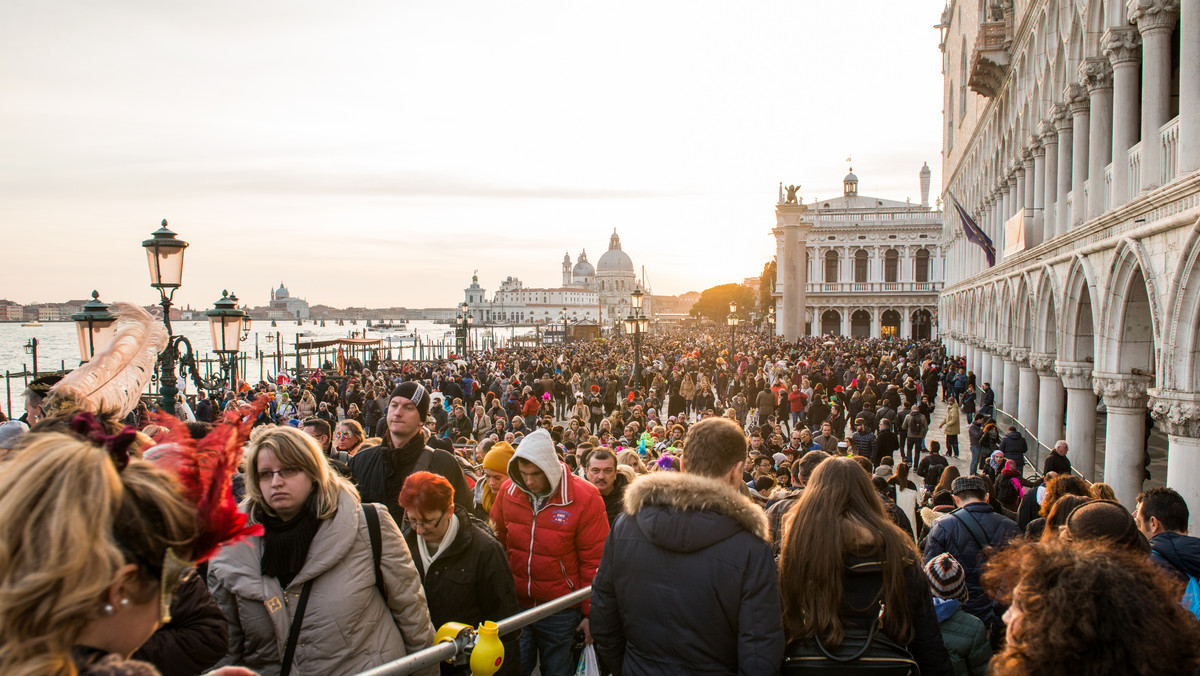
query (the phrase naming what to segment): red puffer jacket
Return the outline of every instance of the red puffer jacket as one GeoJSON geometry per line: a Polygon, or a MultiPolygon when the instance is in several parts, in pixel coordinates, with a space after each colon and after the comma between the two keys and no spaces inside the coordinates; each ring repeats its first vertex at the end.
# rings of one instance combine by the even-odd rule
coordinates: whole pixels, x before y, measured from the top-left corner
{"type": "MultiPolygon", "coordinates": [[[[545,430],[538,430],[522,440],[509,466],[509,480],[504,483],[493,505],[491,515],[497,537],[505,547],[520,603],[527,608],[550,601],[592,584],[609,530],[604,502],[597,489],[587,481],[571,474],[557,458],[553,443],[545,430]],[[536,464],[548,478],[553,491],[541,500],[540,509],[534,514],[531,493],[527,490],[519,472],[519,459],[536,464]]],[[[586,616],[591,608],[586,601],[582,610],[586,616]]]]}

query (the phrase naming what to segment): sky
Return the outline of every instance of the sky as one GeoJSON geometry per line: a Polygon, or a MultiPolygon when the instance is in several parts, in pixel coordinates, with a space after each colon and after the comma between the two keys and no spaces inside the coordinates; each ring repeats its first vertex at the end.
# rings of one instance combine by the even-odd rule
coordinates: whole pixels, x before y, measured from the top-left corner
{"type": "Polygon", "coordinates": [[[779,184],[801,184],[804,200],[839,195],[850,157],[863,195],[919,201],[918,171],[926,161],[940,186],[942,74],[937,29],[943,0],[582,2],[356,0],[348,1],[5,0],[0,6],[0,227],[7,256],[0,270],[0,297],[26,304],[85,298],[96,288],[104,301],[156,302],[140,244],[165,219],[188,247],[178,306],[208,307],[227,289],[258,306],[280,282],[313,305],[444,307],[459,303],[475,269],[489,294],[510,274],[530,286],[558,286],[563,252],[599,259],[614,228],[653,293],[678,294],[758,275],[774,253],[774,209],[779,184]]]}

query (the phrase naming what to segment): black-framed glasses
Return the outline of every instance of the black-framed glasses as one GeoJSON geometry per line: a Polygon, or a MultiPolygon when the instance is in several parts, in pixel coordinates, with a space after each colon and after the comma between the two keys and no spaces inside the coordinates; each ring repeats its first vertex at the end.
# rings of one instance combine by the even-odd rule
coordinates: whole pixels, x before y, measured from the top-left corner
{"type": "Polygon", "coordinates": [[[448,512],[444,512],[433,520],[420,520],[414,519],[405,514],[403,521],[413,528],[419,528],[423,531],[428,531],[437,528],[445,517],[448,512]]]}

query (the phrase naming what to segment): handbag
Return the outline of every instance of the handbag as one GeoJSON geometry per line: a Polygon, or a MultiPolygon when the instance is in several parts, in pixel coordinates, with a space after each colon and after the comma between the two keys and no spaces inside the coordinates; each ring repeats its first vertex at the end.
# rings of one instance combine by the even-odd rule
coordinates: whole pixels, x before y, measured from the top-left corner
{"type": "Polygon", "coordinates": [[[787,646],[786,657],[780,673],[784,676],[816,676],[836,674],[840,676],[920,676],[919,666],[905,647],[899,645],[878,630],[883,607],[880,602],[880,611],[867,630],[846,628],[842,643],[832,650],[823,645],[819,637],[814,635],[811,640],[794,641],[787,646]]]}

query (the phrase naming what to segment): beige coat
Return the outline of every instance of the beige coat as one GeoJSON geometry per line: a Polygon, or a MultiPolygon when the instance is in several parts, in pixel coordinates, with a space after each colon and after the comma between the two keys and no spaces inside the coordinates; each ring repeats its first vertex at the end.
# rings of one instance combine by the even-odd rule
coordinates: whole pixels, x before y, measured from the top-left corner
{"type": "MultiPolygon", "coordinates": [[[[291,618],[305,581],[315,580],[307,606],[293,664],[293,674],[354,674],[396,659],[430,645],[434,636],[423,588],[404,539],[385,507],[368,505],[379,513],[382,538],[381,572],[389,597],[386,605],[375,586],[372,553],[368,531],[358,498],[343,492],[335,517],[322,523],[310,547],[306,563],[287,589],[282,589],[277,578],[261,575],[262,538],[257,537],[223,549],[210,563],[208,585],[229,623],[230,640],[227,657],[220,664],[245,666],[267,676],[278,675],[291,624],[291,618]]],[[[437,665],[423,673],[438,674],[437,665]]]]}
{"type": "Polygon", "coordinates": [[[679,395],[685,400],[690,401],[694,399],[695,393],[695,386],[690,375],[685,375],[679,386],[679,395]]]}
{"type": "Polygon", "coordinates": [[[958,435],[960,432],[960,410],[957,403],[951,403],[948,408],[945,418],[942,424],[943,430],[946,435],[958,435]]]}

